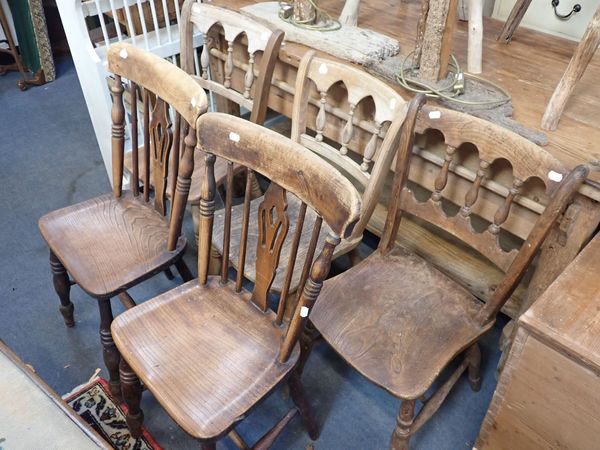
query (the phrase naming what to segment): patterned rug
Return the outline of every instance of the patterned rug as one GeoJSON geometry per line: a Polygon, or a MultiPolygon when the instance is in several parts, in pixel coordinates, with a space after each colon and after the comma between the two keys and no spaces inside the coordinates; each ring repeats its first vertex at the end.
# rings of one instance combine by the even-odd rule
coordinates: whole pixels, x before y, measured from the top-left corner
{"type": "Polygon", "coordinates": [[[65,401],[89,424],[108,442],[117,450],[162,450],[144,426],[141,437],[136,440],[130,434],[125,419],[125,415],[127,410],[125,405],[115,405],[109,393],[108,382],[102,378],[97,378],[82,387],[77,389],[75,393],[67,394],[65,401]]]}

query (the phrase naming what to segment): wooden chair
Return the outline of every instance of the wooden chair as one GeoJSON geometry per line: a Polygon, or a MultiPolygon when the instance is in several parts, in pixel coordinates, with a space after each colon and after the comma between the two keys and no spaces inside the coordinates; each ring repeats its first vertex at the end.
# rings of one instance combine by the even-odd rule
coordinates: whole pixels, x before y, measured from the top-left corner
{"type": "MultiPolygon", "coordinates": [[[[141,391],[139,377],[176,422],[189,434],[202,441],[204,449],[214,449],[216,441],[236,426],[256,404],[287,379],[290,383],[292,396],[312,437],[316,438],[316,431],[299,381],[293,372],[299,357],[298,337],[330,267],[335,248],[342,238],[349,236],[359,218],[360,196],[348,180],[313,153],[275,132],[227,114],[207,113],[198,120],[198,148],[206,152],[200,204],[198,278],[122,314],[113,321],[112,334],[121,353],[121,379],[124,397],[129,409],[127,420],[133,435],[139,434],[143,416],[139,406],[141,391]],[[241,257],[236,281],[228,280],[229,252],[225,251],[220,276],[208,276],[208,270],[214,218],[215,156],[228,161],[224,235],[228,251],[231,235],[233,166],[239,164],[248,168],[248,178],[255,171],[272,180],[259,207],[258,222],[259,237],[256,252],[257,280],[251,293],[242,287],[246,258],[241,257]],[[303,220],[308,207],[314,210],[317,218],[313,227],[312,249],[323,222],[329,231],[324,247],[313,264],[313,254],[308,255],[305,263],[312,269],[291,321],[288,326],[281,326],[275,313],[268,308],[268,294],[280,261],[283,242],[291,227],[287,193],[296,195],[301,203],[292,234],[297,238],[302,232],[303,220]]],[[[245,208],[239,254],[247,255],[250,208],[250,193],[248,189],[245,194],[245,208]]],[[[294,414],[290,413],[253,448],[267,448],[294,414]]],[[[278,309],[285,309],[286,296],[281,296],[278,309]]],[[[192,155],[185,155],[187,164],[192,163],[192,155]]],[[[293,270],[293,264],[287,263],[287,272],[293,270]]],[[[294,239],[296,253],[299,239],[294,239]]]]}
{"type": "MultiPolygon", "coordinates": [[[[461,127],[460,113],[442,111],[441,115],[430,115],[432,126],[446,130],[447,156],[431,190],[426,197],[414,183],[407,183],[414,137],[411,132],[403,133],[397,163],[393,191],[381,240],[377,250],[355,267],[325,282],[320,301],[311,313],[311,322],[333,348],[353,367],[370,380],[402,400],[390,449],[408,449],[409,440],[440,406],[452,387],[466,369],[472,389],[478,392],[481,381],[479,373],[481,355],[477,342],[492,326],[498,313],[521,279],[548,233],[586,177],[588,168],[580,165],[565,177],[555,170],[554,159],[539,147],[537,152],[521,153],[518,137],[477,120],[467,119],[474,127],[461,127]],[[505,272],[491,299],[485,304],[420,256],[408,251],[395,242],[402,217],[417,219],[436,228],[438,234],[447,234],[466,243],[505,272]],[[507,221],[514,202],[527,200],[519,197],[522,187],[533,179],[544,183],[550,199],[520,248],[507,251],[503,226],[507,221]],[[475,229],[481,225],[471,214],[482,184],[492,182],[486,178],[495,162],[507,159],[512,165],[513,181],[504,201],[487,227],[475,229]],[[459,153],[460,142],[474,143],[479,151],[479,169],[464,199],[464,204],[451,215],[444,194],[454,190],[447,182],[459,153]],[[431,397],[425,400],[425,394],[445,368],[455,359],[458,363],[453,372],[431,397]],[[418,415],[414,415],[416,400],[424,403],[418,415]]],[[[410,115],[407,124],[416,118],[410,115]]]]}
{"type": "MultiPolygon", "coordinates": [[[[266,119],[268,97],[273,73],[284,34],[279,30],[272,30],[234,11],[198,2],[194,0],[186,0],[183,6],[180,19],[181,68],[191,74],[201,87],[213,94],[216,98],[216,109],[238,115],[242,107],[250,112],[250,121],[262,125],[266,119]],[[193,41],[194,31],[199,31],[205,36],[199,63],[193,41]],[[234,41],[245,36],[248,53],[245,56],[233,51],[234,41]],[[243,83],[231,82],[243,77],[243,83]],[[220,31],[224,33],[225,43],[221,37],[220,31]],[[223,83],[219,82],[220,77],[224,79],[223,83]],[[237,86],[244,86],[241,90],[237,86]]],[[[191,206],[195,223],[197,218],[200,194],[201,176],[204,170],[204,159],[200,153],[196,153],[196,158],[188,202],[191,206]]],[[[221,189],[226,180],[227,162],[217,159],[215,166],[215,175],[217,186],[221,189]]],[[[133,164],[131,152],[126,155],[125,166],[131,173],[133,164]]],[[[170,177],[166,194],[170,197],[175,185],[175,179],[170,177]]],[[[252,184],[256,196],[260,196],[261,192],[257,190],[257,183],[252,184]]],[[[140,170],[144,170],[145,159],[139,160],[140,170]]],[[[234,167],[236,174],[240,172],[241,167],[234,167]]]]}
{"type": "MultiPolygon", "coordinates": [[[[398,137],[409,106],[391,87],[362,71],[346,64],[316,56],[314,51],[309,51],[301,60],[297,75],[293,108],[291,139],[298,142],[330,163],[333,170],[338,167],[362,192],[363,209],[360,220],[351,235],[336,248],[334,258],[352,252],[362,240],[362,235],[374,210],[397,148],[398,137]],[[342,82],[348,92],[346,98],[328,98],[329,88],[342,82]],[[326,129],[339,131],[341,145],[337,149],[323,138],[326,129]],[[354,131],[359,128],[369,133],[368,139],[357,139],[354,131]],[[356,111],[361,111],[361,116],[372,119],[357,120],[353,117],[356,111]],[[309,125],[308,118],[316,112],[314,124],[309,125]],[[315,130],[314,135],[307,132],[309,127],[315,130]],[[348,151],[351,146],[357,151],[348,151]]],[[[294,295],[299,286],[303,286],[308,274],[306,267],[296,266],[288,279],[282,270],[278,271],[271,289],[284,295],[294,295]]],[[[248,236],[250,242],[248,263],[245,267],[246,276],[252,281],[256,280],[255,255],[254,250],[258,235],[257,225],[258,206],[262,199],[256,199],[251,204],[251,226],[248,236]]],[[[231,238],[233,242],[240,242],[243,204],[233,208],[231,238]]],[[[297,256],[302,257],[315,250],[310,247],[312,240],[309,227],[305,227],[306,231],[300,238],[297,256]]],[[[294,242],[289,236],[283,246],[282,257],[289,259],[294,242]]],[[[294,217],[300,206],[300,202],[292,196],[287,207],[294,217]]],[[[224,235],[217,230],[213,244],[217,251],[221,252],[224,235]]],[[[317,247],[321,248],[329,231],[324,227],[317,241],[317,247]]],[[[315,222],[316,215],[307,213],[305,223],[310,226],[315,222]]],[[[233,249],[230,260],[237,269],[237,253],[233,249]]],[[[224,214],[218,212],[215,222],[220,225],[224,220],[224,214]]],[[[293,303],[289,302],[288,314],[293,310],[293,303]]],[[[413,109],[419,105],[410,105],[413,109]]]]}
{"type": "MultiPolygon", "coordinates": [[[[185,140],[184,153],[191,152],[195,144],[195,119],[207,110],[207,98],[202,88],[184,72],[165,60],[125,43],[110,46],[108,53],[109,68],[116,76],[110,91],[113,98],[112,117],[113,174],[114,184],[113,192],[44,215],[39,221],[40,230],[49,247],[54,286],[60,299],[60,310],[67,326],[74,326],[73,305],[70,299],[70,285],[77,284],[87,293],[98,300],[100,311],[100,332],[104,358],[109,373],[111,393],[120,398],[118,366],[119,356],[111,337],[110,326],[112,321],[111,298],[118,296],[127,308],[136,304],[125,291],[175,264],[185,281],[191,279],[192,275],[182,259],[187,241],[180,233],[190,183],[191,167],[186,165],[176,168],[177,185],[176,192],[167,218],[166,192],[167,162],[171,151],[177,149],[177,135],[171,129],[171,114],[175,112],[175,121],[189,124],[185,140]],[[142,195],[139,188],[140,175],[136,169],[132,173],[131,190],[122,190],[123,173],[125,114],[123,102],[123,79],[129,80],[129,90],[135,106],[139,90],[143,89],[144,109],[141,120],[144,140],[142,151],[153,166],[153,184],[158,187],[152,200],[147,189],[142,195]]],[[[131,117],[131,134],[135,143],[133,159],[137,159],[138,113],[134,105],[131,117]]],[[[151,173],[146,170],[142,178],[148,182],[151,173]]]]}

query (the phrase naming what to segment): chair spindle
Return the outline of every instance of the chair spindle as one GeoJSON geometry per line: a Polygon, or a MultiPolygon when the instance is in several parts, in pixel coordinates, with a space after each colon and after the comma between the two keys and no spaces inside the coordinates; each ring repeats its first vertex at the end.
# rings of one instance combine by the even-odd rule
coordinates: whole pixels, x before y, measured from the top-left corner
{"type": "Polygon", "coordinates": [[[286,308],[287,299],[294,271],[297,255],[299,245],[302,234],[307,207],[307,205],[302,201],[299,211],[295,229],[290,253],[283,287],[280,296],[277,312],[276,324],[281,326],[286,308]]]}
{"type": "Polygon", "coordinates": [[[202,73],[201,75],[204,80],[208,79],[209,61],[210,60],[209,53],[209,38],[205,35],[205,39],[204,44],[202,48],[200,59],[202,73]]]}
{"type": "Polygon", "coordinates": [[[233,41],[228,41],[227,55],[224,67],[224,74],[225,78],[224,83],[225,88],[231,88],[231,78],[233,71],[234,66],[233,61],[233,41]]]}
{"type": "Polygon", "coordinates": [[[199,208],[198,255],[198,275],[199,283],[203,285],[207,284],[212,241],[212,232],[214,219],[216,182],[214,172],[214,166],[216,158],[214,154],[205,152],[205,170],[202,178],[201,193],[199,208]]]}
{"type": "Polygon", "coordinates": [[[477,200],[479,192],[482,182],[486,175],[489,167],[489,163],[485,161],[481,160],[475,179],[473,183],[465,196],[465,203],[463,207],[461,207],[460,213],[465,218],[470,216],[472,207],[477,200]]]}
{"type": "Polygon", "coordinates": [[[144,159],[146,163],[144,169],[144,201],[148,202],[150,197],[150,133],[150,98],[148,90],[144,89],[143,98],[143,108],[144,106],[143,116],[144,149],[144,159]]]}
{"type": "Polygon", "coordinates": [[[311,238],[309,245],[300,280],[298,287],[298,296],[300,296],[308,278],[316,249],[323,219],[318,215],[313,227],[311,238]]]}
{"type": "MultiPolygon", "coordinates": [[[[172,203],[170,220],[169,235],[167,245],[167,250],[172,251],[176,248],[178,239],[181,234],[182,225],[191,184],[191,178],[194,167],[194,149],[196,145],[196,133],[193,127],[188,126],[186,135],[182,142],[184,144],[176,182],[176,186],[172,194],[172,203]]],[[[175,147],[179,146],[176,142],[175,147]]]]}
{"type": "Polygon", "coordinates": [[[316,117],[316,133],[317,133],[315,138],[317,142],[321,142],[323,139],[323,132],[326,122],[326,115],[325,108],[327,95],[327,91],[320,91],[320,104],[318,113],[316,117]]]}
{"type": "Polygon", "coordinates": [[[510,212],[511,207],[515,197],[519,194],[524,181],[516,178],[513,181],[513,185],[509,192],[509,193],[504,202],[494,215],[493,223],[489,225],[488,230],[492,234],[496,235],[499,233],[501,225],[506,221],[510,212]]]}
{"type": "Polygon", "coordinates": [[[113,189],[115,197],[120,197],[122,192],[123,165],[124,163],[124,151],[125,111],[123,103],[123,93],[124,89],[120,75],[115,75],[114,81],[111,85],[110,89],[113,101],[112,109],[111,113],[112,117],[112,128],[111,132],[112,138],[113,189]]]}
{"type": "Polygon", "coordinates": [[[250,98],[250,93],[254,80],[255,75],[254,74],[254,55],[251,53],[249,53],[249,61],[247,70],[245,75],[244,82],[245,89],[244,92],[244,98],[250,98]]]}
{"type": "Polygon", "coordinates": [[[360,168],[363,172],[367,172],[374,156],[376,152],[379,138],[379,134],[383,125],[377,121],[375,124],[375,130],[365,148],[364,153],[363,160],[361,164],[360,168]]]}
{"type": "Polygon", "coordinates": [[[131,108],[131,121],[130,121],[132,153],[132,180],[131,184],[133,194],[136,198],[139,194],[139,161],[138,138],[138,122],[137,93],[137,87],[134,82],[130,82],[131,108]]]}
{"type": "Polygon", "coordinates": [[[440,171],[434,182],[434,187],[435,191],[432,195],[432,199],[436,202],[440,202],[442,197],[441,193],[446,186],[448,180],[448,176],[450,165],[452,162],[453,158],[456,148],[447,144],[445,152],[444,161],[440,171]]]}
{"type": "Polygon", "coordinates": [[[345,126],[342,131],[341,140],[341,145],[340,152],[342,155],[346,155],[348,151],[348,146],[353,136],[354,132],[354,126],[353,122],[356,105],[351,103],[349,113],[349,117],[345,126]]]}
{"type": "Polygon", "coordinates": [[[246,254],[249,223],[250,207],[252,183],[254,175],[252,170],[248,168],[247,172],[244,201],[244,205],[242,226],[238,264],[238,269],[235,288],[236,292],[241,292],[244,274],[246,254]]]}
{"type": "Polygon", "coordinates": [[[221,274],[221,283],[226,284],[229,280],[228,274],[229,268],[229,255],[231,231],[231,220],[233,196],[233,182],[234,178],[233,167],[233,162],[228,161],[227,166],[226,193],[225,205],[224,210],[225,214],[224,221],[224,229],[223,244],[221,274]]]}

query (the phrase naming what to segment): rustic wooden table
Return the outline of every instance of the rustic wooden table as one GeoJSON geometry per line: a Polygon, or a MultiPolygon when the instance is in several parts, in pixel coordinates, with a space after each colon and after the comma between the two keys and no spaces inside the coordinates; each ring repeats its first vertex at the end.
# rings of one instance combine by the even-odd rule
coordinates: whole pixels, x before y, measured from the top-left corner
{"type": "Polygon", "coordinates": [[[55,448],[68,449],[108,449],[112,448],[91,429],[59,396],[28,367],[0,340],[0,448],[8,450],[13,449],[55,448]]]}

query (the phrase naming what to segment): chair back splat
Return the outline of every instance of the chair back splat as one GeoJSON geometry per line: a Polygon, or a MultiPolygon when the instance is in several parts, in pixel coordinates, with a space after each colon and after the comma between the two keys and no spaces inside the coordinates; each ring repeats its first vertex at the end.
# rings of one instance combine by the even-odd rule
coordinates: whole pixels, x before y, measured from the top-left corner
{"type": "Polygon", "coordinates": [[[340,169],[363,190],[363,214],[353,233],[352,238],[359,238],[366,227],[376,206],[397,147],[393,142],[397,137],[408,110],[408,105],[398,93],[381,81],[352,66],[317,56],[314,51],[308,51],[301,60],[296,81],[292,120],[291,138],[313,151],[340,169]],[[326,142],[325,135],[334,136],[337,130],[341,130],[337,139],[339,147],[326,142]],[[340,84],[345,87],[345,96],[341,97],[331,88],[340,84]],[[310,111],[317,110],[314,122],[309,124],[310,111]],[[309,135],[308,129],[313,130],[309,135]],[[364,133],[357,133],[359,129],[364,133]]]}
{"type": "Polygon", "coordinates": [[[417,127],[422,139],[433,131],[443,134],[444,158],[433,186],[419,187],[412,183],[411,162],[417,159],[434,160],[436,156],[418,145],[414,146],[414,136],[402,136],[396,167],[396,176],[383,234],[378,249],[384,255],[393,248],[402,215],[406,214],[424,221],[462,241],[484,256],[504,272],[504,277],[485,306],[478,312],[478,319],[483,326],[493,320],[517,286],[552,227],[568,205],[588,174],[589,168],[584,165],[578,166],[569,173],[559,162],[541,148],[512,133],[491,125],[482,120],[459,113],[427,107],[421,111],[417,127]],[[536,213],[533,227],[525,231],[511,228],[510,214],[516,208],[536,213]],[[485,220],[485,211],[478,209],[477,199],[483,194],[490,200],[493,194],[500,196],[499,205],[489,221],[485,220]],[[475,165],[467,158],[465,150],[474,147],[477,151],[479,162],[475,165]],[[457,191],[464,192],[462,206],[453,203],[457,191]],[[471,183],[465,188],[465,178],[471,183]]]}
{"type": "MultiPolygon", "coordinates": [[[[294,244],[286,270],[286,278],[291,276],[293,269],[304,216],[308,207],[312,208],[318,216],[312,234],[311,248],[304,264],[308,276],[301,296],[281,346],[279,362],[287,361],[296,343],[302,327],[328,273],[335,246],[340,242],[340,238],[350,236],[359,217],[360,209],[360,196],[350,181],[312,152],[272,131],[265,129],[233,116],[217,113],[209,113],[198,119],[198,149],[206,152],[205,172],[202,181],[200,207],[198,271],[200,285],[208,282],[208,267],[213,228],[215,184],[214,171],[215,156],[227,160],[229,165],[227,180],[228,184],[232,182],[233,163],[248,167],[248,179],[256,172],[270,179],[271,183],[259,207],[258,222],[257,266],[256,280],[250,300],[257,308],[268,314],[268,293],[280,261],[281,248],[289,230],[286,195],[289,191],[302,201],[293,240],[294,244]],[[312,264],[320,228],[323,221],[330,227],[331,233],[327,238],[323,250],[312,264]]],[[[250,215],[250,190],[246,189],[239,255],[238,274],[234,289],[241,293],[250,215]]],[[[228,186],[225,207],[223,264],[220,277],[222,283],[228,283],[228,256],[230,243],[231,205],[232,186],[228,186]]],[[[273,326],[281,326],[276,317],[281,317],[285,308],[285,298],[279,298],[278,315],[274,315],[273,326]]]]}
{"type": "Polygon", "coordinates": [[[186,0],[182,10],[181,46],[182,68],[189,73],[197,73],[195,79],[204,88],[251,111],[250,122],[263,124],[266,116],[267,108],[267,98],[275,65],[284,33],[279,30],[271,30],[263,25],[236,12],[192,0],[186,0]],[[193,45],[194,28],[204,34],[205,42],[200,57],[199,68],[194,58],[195,52],[193,45]],[[234,49],[234,42],[244,36],[247,54],[242,56],[234,49]],[[224,80],[221,84],[217,79],[211,71],[219,72],[224,80]],[[222,29],[225,41],[223,43],[218,29],[222,29]]]}
{"type": "MultiPolygon", "coordinates": [[[[142,179],[144,186],[154,185],[154,207],[162,216],[167,214],[166,202],[167,178],[171,169],[176,182],[175,195],[172,204],[167,247],[170,252],[174,249],[181,232],[182,222],[189,189],[196,135],[195,124],[197,117],[208,109],[206,94],[185,72],[163,59],[125,43],[118,43],[108,49],[109,70],[114,73],[115,79],[110,88],[113,101],[112,112],[113,179],[115,196],[121,197],[123,187],[125,119],[124,94],[126,83],[131,105],[130,131],[132,142],[132,155],[133,167],[131,179],[131,191],[136,198],[140,196],[139,152],[138,145],[139,128],[138,105],[140,94],[143,111],[142,123],[143,149],[142,159],[151,163],[145,164],[142,179]],[[171,151],[176,164],[169,167],[171,151]],[[180,140],[182,133],[186,139],[180,140]],[[173,118],[176,127],[173,131],[173,118]]],[[[143,200],[149,202],[149,189],[144,189],[143,200]]]]}

